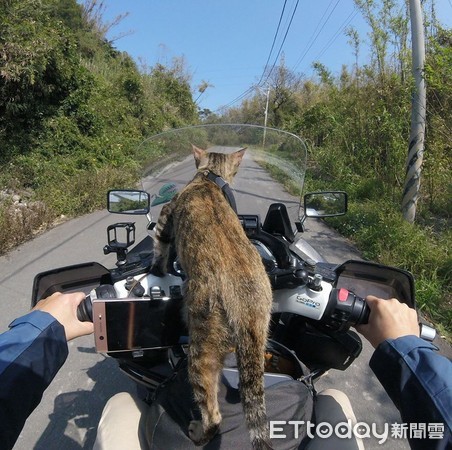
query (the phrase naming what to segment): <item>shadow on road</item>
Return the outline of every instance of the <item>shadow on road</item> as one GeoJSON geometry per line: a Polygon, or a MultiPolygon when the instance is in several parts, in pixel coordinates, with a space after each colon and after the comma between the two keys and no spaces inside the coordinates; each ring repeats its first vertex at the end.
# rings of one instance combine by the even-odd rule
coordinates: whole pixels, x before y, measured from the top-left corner
{"type": "MultiPolygon", "coordinates": [[[[98,424],[105,404],[109,398],[119,392],[136,392],[135,385],[121,373],[117,363],[113,358],[106,357],[87,370],[87,375],[94,382],[91,390],[78,390],[60,394],[55,398],[53,410],[49,416],[49,423],[34,447],[35,450],[58,450],[62,449],[69,450],[92,449],[96,436],[98,424]]],[[[94,349],[77,348],[80,351],[86,353],[95,353],[94,349]]]]}

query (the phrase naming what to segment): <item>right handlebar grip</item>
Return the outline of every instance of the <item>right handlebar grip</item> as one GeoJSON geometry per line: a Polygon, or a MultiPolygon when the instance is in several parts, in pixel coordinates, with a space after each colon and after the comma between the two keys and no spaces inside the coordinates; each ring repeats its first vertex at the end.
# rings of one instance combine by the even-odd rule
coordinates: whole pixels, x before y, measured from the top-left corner
{"type": "Polygon", "coordinates": [[[365,300],[366,299],[362,299],[363,303],[364,302],[362,311],[359,319],[356,324],[356,325],[367,324],[369,320],[370,310],[370,309],[365,300]]]}

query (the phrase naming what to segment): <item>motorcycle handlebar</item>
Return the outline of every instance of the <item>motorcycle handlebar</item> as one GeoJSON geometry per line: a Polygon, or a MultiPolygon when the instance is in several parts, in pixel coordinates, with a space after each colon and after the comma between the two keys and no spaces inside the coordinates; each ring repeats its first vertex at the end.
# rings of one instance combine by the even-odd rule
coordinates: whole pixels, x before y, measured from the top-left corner
{"type": "MultiPolygon", "coordinates": [[[[329,328],[339,331],[345,330],[351,326],[367,323],[368,321],[370,310],[365,301],[351,292],[345,289],[333,289],[327,299],[327,305],[322,316],[316,320],[323,323],[329,328]]],[[[91,291],[79,305],[77,309],[77,318],[81,321],[93,321],[92,305],[92,301],[96,299],[110,299],[117,298],[117,294],[115,288],[111,285],[105,284],[99,286],[91,291]]]]}
{"type": "MultiPolygon", "coordinates": [[[[333,289],[328,297],[327,305],[322,316],[315,320],[333,331],[346,331],[352,326],[367,324],[369,320],[370,313],[370,309],[365,300],[344,288],[333,289]]],[[[111,285],[101,285],[91,291],[79,305],[77,309],[77,318],[81,321],[93,322],[92,303],[93,299],[112,299],[117,297],[115,288],[111,285]]],[[[431,341],[435,338],[436,332],[433,328],[423,325],[421,328],[421,338],[431,341]]]]}
{"type": "MultiPolygon", "coordinates": [[[[365,300],[362,298],[345,289],[333,289],[329,297],[330,311],[328,315],[327,310],[321,320],[329,327],[337,331],[345,330],[352,326],[367,324],[369,320],[370,313],[370,309],[365,300]]],[[[425,324],[419,324],[420,328],[420,337],[425,340],[430,342],[434,340],[436,336],[436,330],[425,324]]]]}

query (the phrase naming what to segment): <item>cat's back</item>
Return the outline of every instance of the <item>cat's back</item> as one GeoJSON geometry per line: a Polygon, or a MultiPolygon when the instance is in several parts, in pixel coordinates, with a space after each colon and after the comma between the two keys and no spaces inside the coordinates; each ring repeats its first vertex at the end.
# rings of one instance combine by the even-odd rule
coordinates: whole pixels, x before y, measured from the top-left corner
{"type": "Polygon", "coordinates": [[[229,204],[218,185],[201,176],[191,182],[179,195],[174,212],[174,222],[177,252],[186,265],[192,270],[209,264],[213,267],[243,267],[255,265],[261,259],[248,239],[236,214],[229,204]]]}
{"type": "Polygon", "coordinates": [[[194,180],[187,185],[179,195],[175,211],[175,217],[178,222],[185,227],[189,224],[198,225],[208,225],[210,222],[212,226],[219,221],[223,222],[226,221],[229,226],[240,222],[224,196],[221,190],[216,184],[199,174],[194,180]]]}

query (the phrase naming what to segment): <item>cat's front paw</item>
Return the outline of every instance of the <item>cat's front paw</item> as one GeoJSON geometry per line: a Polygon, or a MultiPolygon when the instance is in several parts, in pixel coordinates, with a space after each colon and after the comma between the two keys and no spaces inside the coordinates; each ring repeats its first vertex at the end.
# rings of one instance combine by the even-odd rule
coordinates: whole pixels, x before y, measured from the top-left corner
{"type": "Polygon", "coordinates": [[[212,425],[204,433],[202,423],[201,421],[192,420],[188,428],[188,433],[190,438],[196,446],[202,446],[208,443],[214,436],[218,432],[219,426],[218,424],[212,425]]]}
{"type": "Polygon", "coordinates": [[[165,272],[163,268],[162,261],[157,260],[157,261],[153,263],[150,269],[150,273],[155,276],[160,277],[161,277],[165,276],[165,272]]]}

